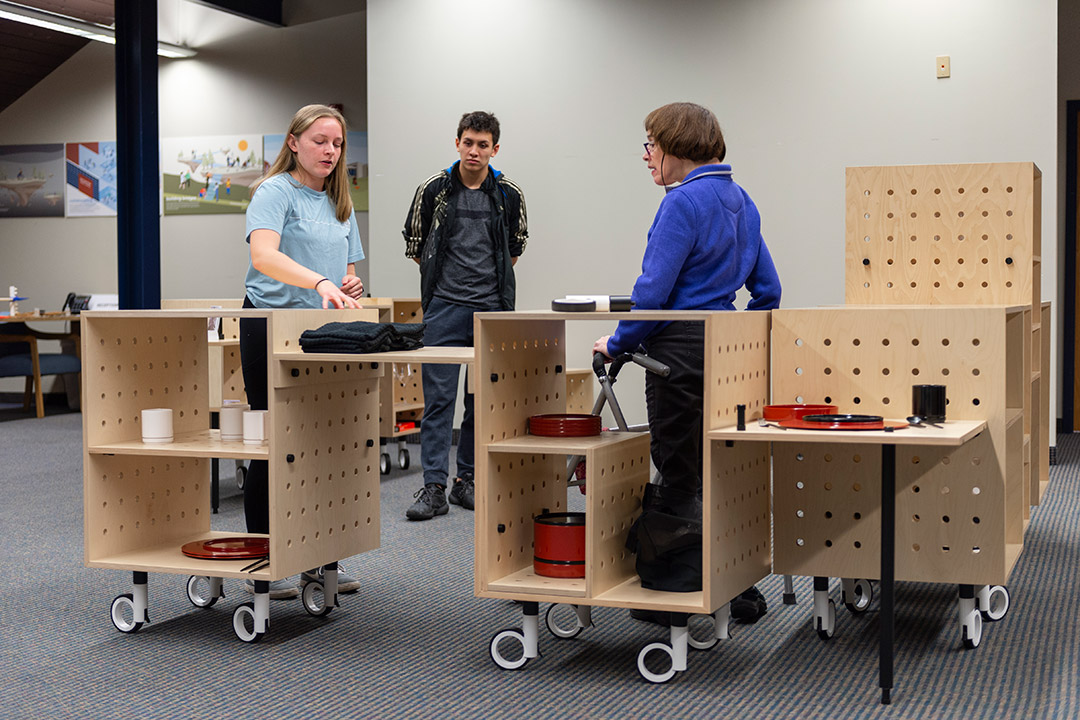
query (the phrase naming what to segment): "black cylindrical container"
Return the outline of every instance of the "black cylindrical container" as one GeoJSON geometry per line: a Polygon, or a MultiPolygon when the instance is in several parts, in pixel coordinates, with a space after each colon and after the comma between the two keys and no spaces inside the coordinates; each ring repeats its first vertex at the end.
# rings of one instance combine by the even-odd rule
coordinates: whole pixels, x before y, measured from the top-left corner
{"type": "Polygon", "coordinates": [[[931,422],[943,422],[946,417],[946,386],[942,385],[923,384],[921,385],[913,385],[912,406],[912,414],[931,422]]]}

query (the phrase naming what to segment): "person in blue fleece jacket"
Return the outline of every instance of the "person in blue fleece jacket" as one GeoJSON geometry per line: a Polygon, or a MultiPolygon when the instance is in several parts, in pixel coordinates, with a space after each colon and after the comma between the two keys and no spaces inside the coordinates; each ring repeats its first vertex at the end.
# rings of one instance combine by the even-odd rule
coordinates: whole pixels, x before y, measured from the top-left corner
{"type": "MultiPolygon", "coordinates": [[[[736,293],[744,286],[752,293],[747,309],[762,310],[778,308],[782,289],[771,257],[762,237],[760,214],[746,191],[733,181],[731,167],[721,163],[727,151],[717,117],[708,109],[692,103],[672,103],[652,111],[645,119],[646,138],[644,159],[656,184],[667,188],[649,232],[640,275],[632,292],[635,309],[733,310],[736,293]]],[[[701,493],[704,324],[700,322],[658,322],[622,321],[613,335],[597,339],[593,349],[610,358],[643,345],[650,356],[672,367],[668,378],[646,374],[646,397],[651,436],[651,454],[662,484],[701,493]]]]}
{"type": "MultiPolygon", "coordinates": [[[[644,122],[647,138],[643,156],[655,183],[667,190],[649,231],[641,272],[632,293],[635,309],[734,310],[735,295],[744,285],[752,295],[747,310],[765,310],[779,307],[782,286],[761,233],[761,218],[748,193],[734,182],[730,165],[721,164],[727,150],[717,118],[709,109],[692,103],[672,103],[650,112],[644,122]]],[[[613,335],[599,338],[592,349],[610,357],[644,346],[649,356],[672,368],[667,379],[646,373],[646,399],[651,438],[651,456],[658,473],[658,483],[701,496],[702,484],[704,322],[667,322],[622,321],[613,335]]]]}

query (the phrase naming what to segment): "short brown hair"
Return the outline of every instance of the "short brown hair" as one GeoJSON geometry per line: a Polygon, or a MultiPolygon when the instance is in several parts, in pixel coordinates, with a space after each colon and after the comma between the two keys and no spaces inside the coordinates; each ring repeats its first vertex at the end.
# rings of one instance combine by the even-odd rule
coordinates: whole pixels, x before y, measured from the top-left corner
{"type": "Polygon", "coordinates": [[[474,132],[480,133],[489,132],[492,136],[492,144],[495,145],[499,143],[500,135],[500,125],[498,120],[493,113],[482,111],[473,111],[463,115],[459,123],[457,130],[457,138],[460,139],[465,130],[470,130],[474,132]]]}
{"type": "Polygon", "coordinates": [[[708,108],[692,103],[681,102],[668,104],[650,112],[645,119],[644,124],[646,131],[665,154],[701,163],[724,159],[726,152],[725,142],[717,118],[708,108]]]}

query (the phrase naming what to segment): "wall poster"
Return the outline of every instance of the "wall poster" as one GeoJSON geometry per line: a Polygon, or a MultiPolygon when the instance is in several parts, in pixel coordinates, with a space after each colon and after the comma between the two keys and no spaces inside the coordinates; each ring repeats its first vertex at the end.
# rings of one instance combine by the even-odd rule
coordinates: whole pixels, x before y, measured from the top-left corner
{"type": "Polygon", "coordinates": [[[165,215],[244,213],[250,200],[249,188],[263,173],[262,136],[249,134],[243,135],[166,138],[162,140],[162,183],[165,215]]]}
{"type": "Polygon", "coordinates": [[[117,216],[116,142],[107,142],[67,143],[65,152],[66,166],[66,213],[68,217],[117,216]]]}
{"type": "Polygon", "coordinates": [[[0,217],[64,217],[63,197],[64,189],[64,144],[50,144],[0,145],[0,217]]]}

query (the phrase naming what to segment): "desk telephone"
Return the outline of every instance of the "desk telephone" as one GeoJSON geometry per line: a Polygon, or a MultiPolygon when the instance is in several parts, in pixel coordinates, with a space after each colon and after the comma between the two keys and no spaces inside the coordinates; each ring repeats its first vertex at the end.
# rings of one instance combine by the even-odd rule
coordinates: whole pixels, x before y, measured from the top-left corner
{"type": "Polygon", "coordinates": [[[79,314],[81,311],[89,308],[91,297],[90,295],[78,295],[75,293],[69,293],[64,303],[62,310],[69,311],[73,314],[79,314]]]}

